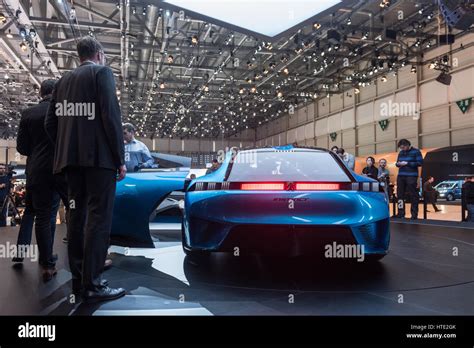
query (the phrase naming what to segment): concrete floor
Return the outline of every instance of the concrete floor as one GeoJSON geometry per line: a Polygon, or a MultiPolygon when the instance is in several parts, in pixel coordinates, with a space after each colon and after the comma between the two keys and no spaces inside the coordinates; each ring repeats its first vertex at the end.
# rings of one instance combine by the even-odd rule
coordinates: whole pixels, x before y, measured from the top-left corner
{"type": "MultiPolygon", "coordinates": [[[[57,278],[45,285],[41,282],[37,264],[27,260],[22,269],[14,269],[10,259],[0,259],[0,315],[245,315],[474,315],[474,228],[450,227],[392,222],[390,254],[375,266],[353,263],[332,263],[306,258],[267,258],[256,256],[243,258],[224,254],[214,255],[209,266],[196,266],[186,260],[181,248],[179,231],[161,226],[154,231],[156,249],[141,249],[112,246],[110,250],[114,266],[104,274],[112,286],[126,288],[127,296],[118,300],[94,305],[69,303],[70,277],[67,265],[66,246],[61,240],[65,233],[65,225],[59,225],[54,249],[59,255],[57,278]],[[457,248],[459,256],[453,256],[453,248],[457,248]]],[[[0,228],[0,243],[15,242],[18,228],[0,228]]]]}

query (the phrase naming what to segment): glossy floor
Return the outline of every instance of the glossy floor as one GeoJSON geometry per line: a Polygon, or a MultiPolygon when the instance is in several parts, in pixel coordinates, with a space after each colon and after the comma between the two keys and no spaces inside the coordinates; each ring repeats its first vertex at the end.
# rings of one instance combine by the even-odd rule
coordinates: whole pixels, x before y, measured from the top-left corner
{"type": "MultiPolygon", "coordinates": [[[[173,226],[155,226],[156,249],[137,249],[112,246],[110,250],[114,266],[104,274],[112,286],[125,287],[128,295],[118,300],[94,305],[70,302],[70,274],[67,269],[66,246],[61,240],[65,233],[65,226],[59,224],[55,249],[59,255],[58,274],[53,281],[43,285],[40,279],[37,264],[27,260],[21,269],[14,269],[10,259],[0,259],[0,315],[30,314],[61,315],[278,315],[474,315],[474,229],[453,227],[392,222],[392,238],[390,254],[374,267],[356,263],[325,262],[309,258],[287,259],[283,258],[239,257],[223,254],[213,255],[209,266],[197,266],[187,262],[181,248],[179,233],[173,226]]],[[[14,242],[18,228],[1,228],[0,243],[14,242]]]]}

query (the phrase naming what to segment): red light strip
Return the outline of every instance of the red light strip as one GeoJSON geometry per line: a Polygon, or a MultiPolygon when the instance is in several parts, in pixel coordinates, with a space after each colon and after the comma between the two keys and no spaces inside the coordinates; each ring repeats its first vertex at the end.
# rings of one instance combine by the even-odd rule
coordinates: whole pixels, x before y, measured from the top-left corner
{"type": "Polygon", "coordinates": [[[241,190],[259,191],[262,190],[277,191],[281,191],[285,189],[285,187],[284,183],[243,183],[241,186],[241,190]]]}
{"type": "Polygon", "coordinates": [[[340,190],[340,185],[336,183],[297,183],[296,186],[296,190],[299,191],[323,191],[340,190]]]}

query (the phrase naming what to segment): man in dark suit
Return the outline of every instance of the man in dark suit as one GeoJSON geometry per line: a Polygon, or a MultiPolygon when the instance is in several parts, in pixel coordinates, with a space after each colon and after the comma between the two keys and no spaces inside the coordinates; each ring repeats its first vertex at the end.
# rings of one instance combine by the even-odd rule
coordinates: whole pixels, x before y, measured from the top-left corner
{"type": "Polygon", "coordinates": [[[68,253],[74,293],[81,294],[86,301],[111,300],[122,296],[126,293],[123,288],[114,289],[105,285],[101,277],[109,243],[114,199],[117,180],[122,180],[126,174],[124,158],[124,141],[122,132],[121,113],[116,94],[115,82],[112,70],[105,66],[105,55],[101,44],[92,37],[86,37],[79,40],[77,49],[81,65],[73,71],[67,73],[59,80],[53,93],[51,104],[45,123],[46,130],[55,144],[54,173],[65,172],[68,186],[69,213],[68,220],[68,253]]]}
{"type": "MultiPolygon", "coordinates": [[[[53,163],[54,149],[44,129],[44,122],[50,103],[56,80],[46,80],[41,83],[40,94],[42,99],[38,105],[25,109],[22,113],[17,140],[17,149],[20,154],[28,156],[26,168],[27,179],[26,186],[28,193],[28,210],[34,211],[36,236],[39,252],[39,262],[43,270],[43,281],[49,281],[57,272],[55,265],[55,257],[53,257],[53,243],[52,222],[53,204],[57,191],[64,196],[64,186],[59,186],[58,178],[53,175],[53,163]]],[[[25,220],[29,220],[26,215],[25,220]]]]}

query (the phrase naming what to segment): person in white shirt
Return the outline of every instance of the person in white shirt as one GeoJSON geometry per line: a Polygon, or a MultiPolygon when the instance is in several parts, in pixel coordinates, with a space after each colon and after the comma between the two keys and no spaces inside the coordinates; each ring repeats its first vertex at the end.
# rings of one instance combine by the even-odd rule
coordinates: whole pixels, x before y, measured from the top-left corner
{"type": "Polygon", "coordinates": [[[338,148],[337,153],[341,158],[348,168],[353,171],[355,167],[355,158],[352,154],[345,152],[346,151],[342,148],[338,148]]]}
{"type": "Polygon", "coordinates": [[[132,124],[128,123],[123,125],[123,134],[125,145],[125,162],[128,172],[136,172],[144,168],[152,168],[154,164],[154,160],[150,153],[149,149],[147,147],[144,143],[139,141],[134,138],[135,128],[132,124]]]}

